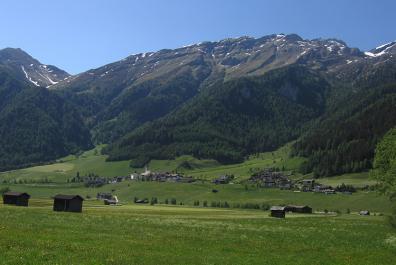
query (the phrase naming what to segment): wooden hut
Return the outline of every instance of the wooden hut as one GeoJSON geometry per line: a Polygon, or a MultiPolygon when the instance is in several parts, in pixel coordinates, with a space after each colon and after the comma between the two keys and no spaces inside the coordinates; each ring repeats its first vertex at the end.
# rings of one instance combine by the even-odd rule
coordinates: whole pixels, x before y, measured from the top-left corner
{"type": "Polygon", "coordinates": [[[306,205],[301,206],[297,205],[289,205],[285,207],[285,210],[288,211],[296,213],[312,213],[312,208],[306,205]]]}
{"type": "Polygon", "coordinates": [[[279,206],[272,206],[270,209],[271,213],[271,217],[281,218],[285,218],[285,207],[279,206]]]}
{"type": "Polygon", "coordinates": [[[83,200],[84,200],[81,196],[77,195],[63,195],[59,194],[54,197],[54,201],[53,210],[56,211],[77,212],[82,212],[82,208],[83,200]]]}
{"type": "Polygon", "coordinates": [[[30,195],[26,193],[16,192],[7,192],[3,194],[3,203],[5,204],[19,206],[25,206],[27,207],[29,202],[30,196],[30,195]]]}

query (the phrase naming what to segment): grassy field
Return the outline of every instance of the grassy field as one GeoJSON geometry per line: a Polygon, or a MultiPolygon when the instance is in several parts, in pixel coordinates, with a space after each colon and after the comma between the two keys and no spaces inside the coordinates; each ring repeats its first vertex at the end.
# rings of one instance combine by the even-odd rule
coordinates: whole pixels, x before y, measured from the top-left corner
{"type": "Polygon", "coordinates": [[[177,170],[188,175],[203,179],[211,179],[217,176],[228,174],[232,174],[236,176],[237,179],[245,179],[251,175],[254,172],[264,168],[272,167],[287,171],[292,171],[298,169],[300,164],[306,159],[299,157],[295,157],[291,158],[290,155],[291,144],[289,144],[273,152],[262,153],[251,156],[245,161],[243,163],[230,165],[221,165],[213,160],[199,160],[189,156],[183,156],[173,160],[155,160],[149,163],[149,168],[154,171],[162,171],[166,170],[171,171],[177,170]],[[186,169],[180,166],[185,160],[193,167],[190,169],[186,169]]]}
{"type": "Polygon", "coordinates": [[[318,179],[318,182],[322,184],[329,185],[334,187],[343,183],[345,184],[352,185],[356,187],[363,187],[367,185],[374,185],[377,183],[376,180],[370,178],[368,172],[364,172],[360,173],[356,173],[346,174],[339,176],[318,179]]]}
{"type": "Polygon", "coordinates": [[[52,212],[49,201],[32,200],[31,206],[27,208],[0,206],[0,264],[156,264],[257,264],[264,265],[289,264],[354,265],[387,265],[396,263],[396,233],[386,223],[384,217],[376,216],[364,217],[352,214],[346,215],[288,215],[282,220],[268,217],[268,212],[256,210],[233,210],[155,206],[127,206],[111,207],[99,206],[92,202],[86,202],[82,214],[52,212]]]}
{"type": "Polygon", "coordinates": [[[202,201],[213,202],[226,202],[230,204],[240,203],[256,203],[260,204],[265,203],[270,205],[293,204],[305,204],[314,208],[314,210],[326,210],[346,212],[348,208],[352,211],[369,210],[373,212],[389,213],[391,210],[391,204],[385,196],[380,196],[375,192],[358,192],[351,195],[338,194],[332,195],[319,194],[308,192],[295,192],[286,190],[257,188],[255,185],[248,185],[247,188],[243,185],[238,184],[230,185],[216,185],[209,183],[196,182],[191,184],[185,183],[169,183],[127,181],[119,183],[106,185],[99,188],[87,188],[79,184],[24,184],[8,185],[0,184],[0,188],[7,187],[14,191],[19,191],[28,192],[34,198],[41,198],[46,199],[59,193],[74,194],[79,194],[85,197],[95,198],[98,192],[111,192],[118,197],[122,203],[132,203],[134,197],[150,199],[155,196],[161,203],[168,199],[174,198],[179,202],[192,206],[195,201],[199,200],[202,206],[202,201]],[[213,188],[219,191],[216,193],[212,192],[213,188]]]}
{"type": "MultiPolygon", "coordinates": [[[[245,162],[239,164],[229,165],[221,165],[217,162],[213,160],[199,160],[190,156],[183,156],[173,160],[152,160],[148,166],[151,171],[178,171],[196,177],[208,179],[212,179],[224,174],[234,174],[237,178],[242,179],[251,175],[251,172],[268,167],[276,167],[287,170],[293,170],[297,168],[303,160],[303,158],[289,158],[290,144],[272,152],[264,153],[249,157],[245,162]],[[189,170],[181,166],[186,162],[190,165],[189,170]]],[[[100,176],[109,177],[120,175],[128,175],[134,172],[142,172],[143,168],[131,168],[128,161],[106,162],[106,156],[100,153],[102,146],[95,147],[95,149],[88,151],[77,157],[73,155],[57,160],[58,162],[50,165],[38,166],[0,173],[0,182],[4,180],[29,181],[43,181],[46,179],[51,182],[64,183],[67,179],[75,176],[78,171],[82,175],[86,175],[90,173],[94,173],[100,176]]]]}
{"type": "MultiPolygon", "coordinates": [[[[259,188],[252,184],[238,183],[262,168],[274,167],[291,172],[296,170],[304,158],[289,158],[290,144],[278,150],[249,157],[244,163],[233,165],[221,165],[213,160],[199,160],[190,156],[183,156],[173,160],[154,160],[149,163],[150,171],[179,171],[203,180],[192,183],[183,183],[128,181],[105,185],[99,188],[88,188],[79,183],[67,183],[67,179],[74,177],[78,171],[82,176],[91,173],[109,177],[144,171],[140,168],[130,168],[129,161],[105,162],[106,156],[100,154],[100,146],[79,156],[68,156],[53,164],[0,173],[0,189],[8,187],[13,191],[28,192],[32,197],[29,208],[12,207],[0,205],[0,264],[272,264],[379,264],[394,264],[396,260],[396,232],[389,227],[384,216],[392,212],[392,205],[387,198],[376,193],[360,191],[351,195],[338,194],[330,195],[259,188]],[[104,206],[102,202],[91,199],[85,200],[83,214],[57,213],[51,211],[52,202],[50,198],[56,194],[79,194],[86,198],[95,198],[98,192],[110,192],[119,198],[122,206],[104,206]],[[319,214],[307,215],[289,214],[285,220],[270,218],[267,212],[260,210],[242,210],[231,206],[245,203],[273,205],[298,204],[311,206],[317,213],[326,210],[343,214],[319,214]],[[235,184],[215,185],[207,181],[224,174],[236,175],[235,184]],[[134,197],[150,199],[155,196],[161,203],[155,206],[132,204],[134,197]],[[203,201],[229,203],[230,209],[202,207],[203,201]],[[362,217],[356,214],[361,210],[368,210],[377,216],[362,217]],[[184,206],[171,206],[163,203],[173,198],[184,206]],[[195,201],[200,201],[200,207],[192,207],[195,201]]],[[[317,182],[334,186],[344,183],[359,187],[375,184],[365,172],[321,179],[317,182]]],[[[293,174],[293,179],[312,177],[293,174]]]]}
{"type": "Polygon", "coordinates": [[[82,175],[92,173],[96,173],[102,176],[113,176],[130,174],[132,170],[129,166],[129,161],[109,162],[105,162],[106,156],[100,154],[101,147],[99,146],[94,149],[88,151],[77,157],[73,155],[60,159],[57,163],[42,166],[38,166],[5,172],[0,173],[0,180],[33,180],[38,181],[46,179],[52,182],[66,182],[67,179],[75,176],[78,171],[82,175]]]}

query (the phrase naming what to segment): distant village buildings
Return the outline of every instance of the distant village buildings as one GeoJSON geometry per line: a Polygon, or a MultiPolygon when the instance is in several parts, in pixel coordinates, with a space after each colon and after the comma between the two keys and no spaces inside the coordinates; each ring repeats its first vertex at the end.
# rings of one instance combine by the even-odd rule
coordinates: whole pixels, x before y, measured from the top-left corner
{"type": "Polygon", "coordinates": [[[252,175],[249,179],[250,182],[258,183],[261,187],[266,188],[272,188],[289,189],[293,188],[293,182],[282,172],[277,172],[272,169],[266,169],[264,170],[259,172],[252,175]]]}

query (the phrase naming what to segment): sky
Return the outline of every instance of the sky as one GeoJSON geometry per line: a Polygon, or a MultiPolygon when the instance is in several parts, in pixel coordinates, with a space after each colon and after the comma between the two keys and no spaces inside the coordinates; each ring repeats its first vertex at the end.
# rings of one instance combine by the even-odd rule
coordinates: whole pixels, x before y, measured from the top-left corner
{"type": "Polygon", "coordinates": [[[345,41],[349,46],[367,50],[396,39],[396,0],[390,0],[232,0],[79,0],[0,0],[0,49],[6,47],[21,48],[43,63],[55,65],[71,73],[75,74],[119,60],[136,53],[154,51],[166,48],[175,48],[194,43],[205,41],[214,41],[232,37],[245,36],[259,37],[275,33],[295,33],[306,39],[321,38],[337,38],[345,41]]]}

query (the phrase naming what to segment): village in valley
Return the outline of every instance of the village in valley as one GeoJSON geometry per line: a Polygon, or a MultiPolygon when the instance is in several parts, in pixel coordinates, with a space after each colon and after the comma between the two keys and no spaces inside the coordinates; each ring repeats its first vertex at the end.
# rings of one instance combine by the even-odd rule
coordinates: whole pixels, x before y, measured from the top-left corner
{"type": "MultiPolygon", "coordinates": [[[[178,201],[174,198],[164,198],[161,200],[156,197],[134,197],[133,201],[120,200],[115,189],[111,187],[116,184],[126,184],[128,187],[134,183],[138,182],[155,183],[175,183],[192,184],[197,183],[214,185],[211,191],[214,195],[220,191],[217,187],[228,185],[239,185],[244,186],[247,191],[250,188],[265,190],[278,190],[287,191],[291,193],[314,193],[327,195],[331,196],[340,193],[344,195],[352,195],[357,189],[351,185],[342,184],[335,187],[321,184],[316,179],[296,179],[291,172],[283,172],[273,168],[265,168],[254,173],[249,177],[241,180],[230,174],[221,175],[212,179],[201,179],[175,172],[152,172],[146,166],[144,171],[140,173],[135,172],[129,175],[124,176],[106,177],[100,177],[94,174],[88,174],[88,176],[82,176],[77,172],[76,176],[71,179],[68,179],[68,183],[80,183],[86,188],[94,188],[103,187],[108,188],[109,192],[98,192],[95,199],[108,206],[121,206],[124,204],[145,204],[154,205],[159,204],[168,205],[184,205],[183,201],[178,201]]],[[[203,201],[195,200],[192,206],[228,208],[238,208],[266,210],[270,212],[270,217],[285,218],[286,213],[299,213],[303,214],[324,213],[329,213],[328,210],[321,211],[308,205],[287,204],[275,205],[251,203],[242,204],[238,203],[231,204],[226,201],[221,202],[217,201],[203,201]]],[[[57,194],[52,197],[54,211],[82,212],[83,205],[83,201],[87,199],[92,200],[90,196],[86,198],[78,194],[71,195],[57,194]]],[[[27,207],[31,196],[25,192],[4,191],[3,194],[3,203],[9,205],[23,206],[27,207]]],[[[369,215],[370,211],[366,209],[359,211],[359,215],[369,215]]]]}

